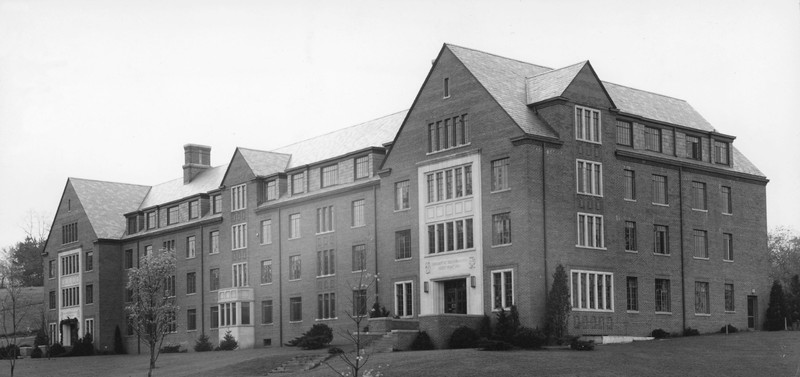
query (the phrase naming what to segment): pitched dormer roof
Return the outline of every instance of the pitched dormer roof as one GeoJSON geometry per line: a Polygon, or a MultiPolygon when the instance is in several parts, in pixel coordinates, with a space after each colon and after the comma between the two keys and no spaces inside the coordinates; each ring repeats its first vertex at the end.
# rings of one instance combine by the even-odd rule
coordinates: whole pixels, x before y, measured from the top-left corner
{"type": "Polygon", "coordinates": [[[151,187],[147,195],[138,207],[131,210],[131,211],[144,209],[158,205],[168,203],[198,194],[214,190],[220,187],[224,173],[227,169],[227,164],[215,167],[209,168],[195,176],[191,182],[184,184],[183,178],[179,178],[162,183],[151,187]]]}
{"type": "Polygon", "coordinates": [[[584,61],[566,67],[549,71],[527,78],[526,83],[527,93],[527,104],[534,104],[538,103],[561,96],[588,61],[584,61]]]}
{"type": "Polygon", "coordinates": [[[252,171],[255,176],[266,176],[285,171],[292,156],[287,154],[251,149],[239,147],[238,150],[252,171]]]}
{"type": "Polygon", "coordinates": [[[148,193],[149,186],[73,178],[68,179],[80,201],[97,237],[103,239],[118,239],[124,234],[126,225],[125,214],[136,210],[142,201],[148,193]]]}

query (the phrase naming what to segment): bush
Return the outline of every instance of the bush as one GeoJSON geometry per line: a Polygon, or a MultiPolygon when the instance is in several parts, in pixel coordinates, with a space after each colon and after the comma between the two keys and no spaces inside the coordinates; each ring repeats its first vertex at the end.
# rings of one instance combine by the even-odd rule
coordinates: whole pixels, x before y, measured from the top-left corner
{"type": "Polygon", "coordinates": [[[727,325],[722,327],[720,331],[722,333],[734,333],[738,332],[738,329],[734,326],[730,324],[727,325]]]}
{"type": "Polygon", "coordinates": [[[114,341],[113,350],[115,354],[124,354],[126,353],[119,326],[117,325],[115,328],[114,337],[114,341]]]}
{"type": "Polygon", "coordinates": [[[66,351],[62,344],[58,342],[57,342],[52,345],[51,345],[49,349],[50,355],[51,357],[55,357],[63,355],[66,351]]]}
{"type": "Polygon", "coordinates": [[[449,348],[453,349],[472,348],[476,348],[479,337],[476,331],[466,326],[461,326],[456,329],[452,334],[449,340],[449,348]]]}
{"type": "Polygon", "coordinates": [[[92,335],[87,333],[84,338],[79,338],[72,346],[72,348],[68,353],[61,355],[65,357],[80,356],[89,356],[94,355],[95,351],[94,349],[92,335]]]}
{"type": "Polygon", "coordinates": [[[489,317],[485,313],[483,317],[481,320],[478,331],[478,334],[480,338],[485,338],[487,339],[491,337],[492,333],[491,325],[491,321],[489,317]]]}
{"type": "Polygon", "coordinates": [[[683,336],[696,336],[700,334],[698,330],[690,327],[688,327],[683,330],[683,336]]]}
{"type": "Polygon", "coordinates": [[[376,301],[373,305],[370,311],[370,318],[378,318],[389,317],[390,315],[390,311],[388,311],[385,307],[381,305],[376,301]]]}
{"type": "Polygon", "coordinates": [[[0,359],[10,359],[19,357],[20,353],[19,348],[16,344],[10,344],[5,347],[0,347],[0,359]]]}
{"type": "Polygon", "coordinates": [[[497,323],[494,330],[494,338],[509,343],[511,343],[520,326],[519,317],[516,307],[512,305],[510,312],[502,309],[497,313],[497,323]]]}
{"type": "Polygon", "coordinates": [[[37,330],[36,335],[34,341],[34,346],[47,345],[49,342],[49,338],[44,329],[41,328],[37,330]]]}
{"type": "Polygon", "coordinates": [[[179,344],[174,344],[170,343],[160,348],[160,353],[181,353],[181,345],[179,344]]]}
{"type": "Polygon", "coordinates": [[[319,323],[312,326],[310,330],[298,337],[286,343],[287,346],[296,346],[305,349],[319,349],[324,347],[332,341],[333,337],[333,330],[325,324],[319,323]]]}
{"type": "Polygon", "coordinates": [[[765,328],[769,331],[775,331],[784,330],[785,324],[784,319],[787,315],[784,294],[782,286],[778,280],[775,280],[771,288],[769,302],[766,314],[765,328]]]}
{"type": "Polygon", "coordinates": [[[420,331],[417,336],[411,344],[410,349],[415,351],[426,350],[433,350],[435,347],[428,334],[424,331],[420,331]]]}
{"type": "Polygon", "coordinates": [[[670,334],[662,329],[659,328],[652,331],[651,335],[653,338],[660,339],[667,338],[671,335],[670,334]]]}
{"type": "Polygon", "coordinates": [[[38,347],[40,346],[36,346],[33,350],[31,354],[31,358],[41,358],[43,355],[43,351],[38,347]]]}
{"type": "Polygon", "coordinates": [[[201,335],[197,340],[195,344],[193,349],[197,352],[203,352],[212,351],[214,347],[213,346],[211,342],[209,340],[209,336],[207,335],[201,335]]]}
{"type": "Polygon", "coordinates": [[[343,354],[344,352],[341,348],[335,347],[333,347],[328,349],[328,353],[332,355],[336,355],[343,354]]]}
{"type": "Polygon", "coordinates": [[[512,343],[515,346],[526,349],[539,349],[543,346],[547,339],[546,335],[541,330],[524,327],[520,327],[516,334],[513,336],[512,343]]]}
{"type": "Polygon", "coordinates": [[[584,351],[589,351],[594,350],[595,344],[593,340],[587,340],[589,341],[577,339],[576,337],[570,344],[570,348],[573,350],[584,351]]]}
{"type": "Polygon", "coordinates": [[[225,334],[222,340],[219,345],[216,349],[224,351],[231,351],[238,348],[238,343],[229,329],[225,334]]]}
{"type": "Polygon", "coordinates": [[[513,345],[507,342],[500,340],[482,340],[479,344],[480,349],[486,351],[505,351],[513,349],[513,345]]]}

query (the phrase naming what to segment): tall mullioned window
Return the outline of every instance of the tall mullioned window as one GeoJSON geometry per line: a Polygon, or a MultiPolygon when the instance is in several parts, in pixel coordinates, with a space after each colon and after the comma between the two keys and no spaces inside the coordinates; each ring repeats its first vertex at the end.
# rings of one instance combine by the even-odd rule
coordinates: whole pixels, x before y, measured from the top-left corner
{"type": "Polygon", "coordinates": [[[261,262],[261,273],[260,284],[269,284],[273,282],[272,271],[272,260],[265,260],[261,262]]]}
{"type": "Polygon", "coordinates": [[[395,211],[404,210],[410,208],[410,180],[405,180],[395,183],[395,205],[394,207],[395,211]]]}
{"type": "Polygon", "coordinates": [[[617,129],[617,144],[628,146],[633,146],[632,127],[631,122],[623,121],[616,121],[617,129]]]}
{"type": "Polygon", "coordinates": [[[603,216],[584,213],[578,213],[578,222],[577,226],[578,230],[578,236],[577,245],[581,247],[594,248],[604,248],[604,231],[603,216]]]}
{"type": "Polygon", "coordinates": [[[398,260],[404,259],[408,259],[412,257],[411,244],[411,230],[402,230],[395,233],[396,246],[396,250],[395,259],[398,260]]]}
{"type": "Polygon", "coordinates": [[[577,192],[583,194],[597,196],[602,196],[602,164],[595,162],[583,160],[576,160],[576,172],[577,192]]]}
{"type": "Polygon", "coordinates": [[[243,185],[238,185],[231,188],[231,211],[236,211],[241,210],[246,208],[246,184],[241,184],[243,185]]]}
{"type": "Polygon", "coordinates": [[[654,247],[653,252],[656,254],[665,255],[669,255],[669,232],[667,226],[659,225],[654,225],[654,247]]]}
{"type": "Polygon", "coordinates": [[[671,312],[670,279],[655,279],[655,312],[667,313],[671,312]]]}
{"type": "Polygon", "coordinates": [[[472,195],[472,165],[461,166],[437,171],[426,174],[427,192],[427,202],[431,203],[468,196],[472,195]]]}
{"type": "Polygon", "coordinates": [[[291,297],[289,300],[289,318],[290,322],[297,322],[302,321],[302,297],[291,297]]]}
{"type": "Polygon", "coordinates": [[[625,251],[638,251],[637,239],[637,235],[636,222],[630,221],[625,221],[624,235],[625,247],[625,251]]]}
{"type": "Polygon", "coordinates": [[[77,254],[73,254],[61,257],[61,276],[76,274],[80,272],[79,261],[79,254],[75,253],[77,254]]]}
{"type": "Polygon", "coordinates": [[[709,282],[695,282],[695,314],[710,314],[709,282]]]}
{"type": "Polygon", "coordinates": [[[331,250],[323,250],[317,251],[317,277],[330,276],[335,274],[335,252],[332,248],[331,250]]]}
{"type": "Polygon", "coordinates": [[[660,175],[652,175],[652,193],[653,203],[656,204],[669,205],[667,186],[667,177],[660,175]]]}
{"type": "Polygon", "coordinates": [[[624,174],[625,194],[624,199],[631,200],[636,200],[636,191],[635,170],[625,169],[624,174]]]}
{"type": "Polygon", "coordinates": [[[733,284],[726,283],[724,286],[724,290],[725,310],[727,312],[734,312],[735,310],[734,288],[733,284]]]}
{"type": "Polygon", "coordinates": [[[629,311],[639,311],[638,298],[638,277],[626,277],[626,287],[627,305],[626,309],[629,311]]]}
{"type": "Polygon", "coordinates": [[[473,229],[473,218],[467,218],[435,224],[428,225],[428,253],[430,254],[468,249],[474,248],[473,229]]]}
{"type": "Polygon", "coordinates": [[[721,186],[722,208],[722,213],[727,214],[732,214],[732,201],[731,188],[727,186],[721,186]]]}
{"type": "Polygon", "coordinates": [[[694,252],[694,258],[709,259],[708,251],[707,232],[703,230],[697,230],[693,230],[694,252]]]}
{"type": "Polygon", "coordinates": [[[596,143],[601,143],[601,120],[600,111],[579,106],[575,106],[575,131],[576,139],[579,140],[596,143]]]}
{"type": "Polygon", "coordinates": [[[244,263],[237,263],[232,265],[232,283],[233,287],[244,287],[249,286],[248,273],[248,265],[245,261],[244,263]]]}
{"type": "Polygon", "coordinates": [[[702,182],[692,181],[692,208],[699,210],[707,210],[706,188],[706,184],[702,182]]]}
{"type": "Polygon", "coordinates": [[[590,311],[614,311],[613,298],[614,294],[613,283],[613,274],[606,272],[571,270],[571,287],[572,293],[571,297],[573,310],[590,311]]]}
{"type": "Polygon", "coordinates": [[[501,191],[509,188],[508,178],[509,170],[509,158],[502,158],[504,159],[495,160],[491,162],[492,172],[492,191],[501,191]]]}
{"type": "Polygon", "coordinates": [[[645,127],[645,149],[650,151],[661,152],[662,150],[662,136],[661,129],[652,127],[645,127]]]}
{"type": "Polygon", "coordinates": [[[301,260],[299,255],[289,256],[289,280],[299,280],[301,277],[301,260]]]}
{"type": "Polygon", "coordinates": [[[410,317],[414,315],[413,306],[413,288],[412,290],[413,283],[409,281],[395,283],[395,312],[398,317],[410,317]]]}
{"type": "Polygon", "coordinates": [[[336,319],[336,302],[335,293],[331,292],[332,293],[324,293],[318,294],[318,310],[317,319],[336,319]]]}
{"type": "Polygon", "coordinates": [[[513,270],[501,270],[499,271],[492,271],[492,305],[493,310],[501,310],[499,309],[510,310],[514,303],[513,286],[513,270]]]}
{"type": "Polygon", "coordinates": [[[734,259],[733,247],[732,238],[732,234],[728,233],[723,233],[723,259],[727,261],[733,261],[734,259]]]}
{"type": "Polygon", "coordinates": [[[468,144],[470,140],[469,129],[467,121],[467,114],[461,115],[434,122],[428,123],[428,153],[432,153],[457,147],[468,144]]]}
{"type": "Polygon", "coordinates": [[[351,226],[356,227],[365,226],[365,200],[361,199],[352,202],[351,209],[351,226]]]}
{"type": "Polygon", "coordinates": [[[247,223],[243,223],[241,224],[233,225],[231,229],[232,250],[242,249],[247,247],[247,223]]]}
{"type": "Polygon", "coordinates": [[[326,207],[317,208],[316,212],[317,216],[317,233],[325,233],[334,231],[334,213],[333,206],[324,206],[326,207]]]}
{"type": "Polygon", "coordinates": [[[511,222],[510,213],[506,212],[506,213],[497,214],[492,216],[492,245],[495,246],[502,245],[511,244],[511,222]]]}
{"type": "Polygon", "coordinates": [[[77,222],[68,224],[62,226],[62,244],[66,244],[74,242],[77,242],[78,239],[77,222]]]}

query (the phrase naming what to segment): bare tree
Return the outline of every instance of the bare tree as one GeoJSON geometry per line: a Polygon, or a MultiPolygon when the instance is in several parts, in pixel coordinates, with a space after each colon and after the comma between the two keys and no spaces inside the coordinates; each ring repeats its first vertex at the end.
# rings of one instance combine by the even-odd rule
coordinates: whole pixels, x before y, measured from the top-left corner
{"type": "Polygon", "coordinates": [[[795,229],[784,227],[776,227],[771,230],[768,235],[768,248],[771,267],[770,278],[780,281],[784,287],[790,286],[792,276],[800,271],[800,236],[795,229]]]}
{"type": "Polygon", "coordinates": [[[179,309],[175,304],[175,285],[176,261],[174,251],[161,249],[159,252],[151,253],[143,258],[139,267],[129,270],[127,287],[132,293],[132,303],[125,308],[132,326],[139,337],[150,348],[150,356],[148,376],[152,375],[163,341],[167,334],[176,331],[176,314],[179,309]]]}
{"type": "Polygon", "coordinates": [[[24,272],[21,267],[12,263],[6,259],[0,263],[0,275],[5,283],[5,287],[0,300],[0,316],[2,321],[3,333],[0,337],[7,353],[6,356],[9,362],[10,368],[10,375],[13,377],[16,364],[18,349],[17,341],[18,337],[18,331],[22,322],[28,315],[34,313],[28,313],[31,307],[29,298],[24,295],[23,288],[23,276],[24,272]]]}

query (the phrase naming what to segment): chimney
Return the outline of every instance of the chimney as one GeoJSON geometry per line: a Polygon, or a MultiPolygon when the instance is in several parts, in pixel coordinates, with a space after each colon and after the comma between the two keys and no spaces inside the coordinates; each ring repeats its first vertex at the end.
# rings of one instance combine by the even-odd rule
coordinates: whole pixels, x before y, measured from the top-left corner
{"type": "Polygon", "coordinates": [[[210,167],[210,155],[211,147],[197,144],[184,144],[185,159],[185,163],[183,166],[183,177],[184,184],[187,184],[193,180],[196,176],[210,167]]]}

